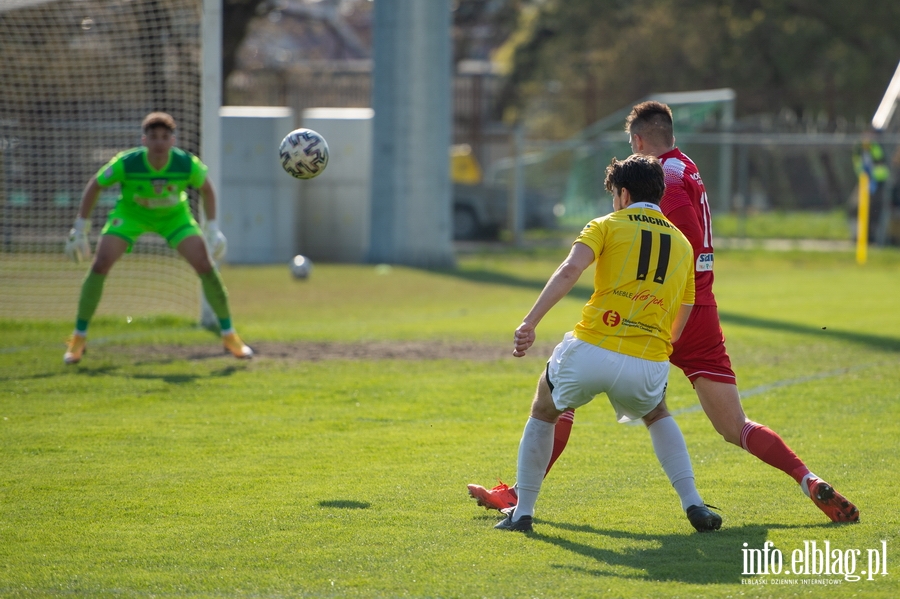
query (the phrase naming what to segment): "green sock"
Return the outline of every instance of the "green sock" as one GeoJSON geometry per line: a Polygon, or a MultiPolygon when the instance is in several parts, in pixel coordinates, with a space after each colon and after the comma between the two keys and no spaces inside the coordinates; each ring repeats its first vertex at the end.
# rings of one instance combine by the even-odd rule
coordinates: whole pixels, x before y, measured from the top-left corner
{"type": "Polygon", "coordinates": [[[213,268],[210,272],[200,275],[203,292],[210,306],[217,317],[223,330],[231,329],[231,319],[227,292],[220,276],[217,270],[213,268]],[[228,325],[226,326],[222,325],[223,321],[228,325]]]}
{"type": "Polygon", "coordinates": [[[81,333],[86,333],[90,321],[100,302],[105,281],[107,275],[102,275],[90,270],[84,280],[82,286],[78,307],[76,325],[76,330],[81,333]]]}

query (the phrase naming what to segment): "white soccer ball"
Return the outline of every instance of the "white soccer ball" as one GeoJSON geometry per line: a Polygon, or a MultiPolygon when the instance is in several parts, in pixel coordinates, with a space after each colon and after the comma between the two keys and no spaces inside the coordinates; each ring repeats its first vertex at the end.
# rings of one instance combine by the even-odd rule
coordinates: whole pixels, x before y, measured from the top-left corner
{"type": "Polygon", "coordinates": [[[310,129],[299,128],[286,135],[280,145],[279,152],[282,165],[285,171],[295,178],[302,179],[311,179],[322,173],[328,164],[329,154],[329,149],[326,141],[322,135],[310,129]]]}
{"type": "Polygon", "coordinates": [[[309,277],[312,269],[312,263],[310,259],[302,255],[297,255],[290,261],[290,268],[292,276],[297,279],[305,279],[309,277]]]}

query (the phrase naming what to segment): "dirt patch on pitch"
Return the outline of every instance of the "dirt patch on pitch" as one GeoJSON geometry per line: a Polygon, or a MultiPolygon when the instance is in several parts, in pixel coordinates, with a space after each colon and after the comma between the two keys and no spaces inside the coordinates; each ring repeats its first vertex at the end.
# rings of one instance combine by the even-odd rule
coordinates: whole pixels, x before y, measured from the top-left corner
{"type": "MultiPolygon", "coordinates": [[[[437,360],[446,359],[483,361],[512,359],[512,343],[500,345],[464,343],[413,341],[379,341],[375,342],[341,343],[325,342],[295,342],[289,343],[267,342],[251,343],[256,359],[268,359],[313,362],[329,360],[437,360]]],[[[220,345],[212,343],[200,346],[152,345],[121,347],[106,346],[101,351],[150,359],[171,359],[202,360],[223,357],[223,350],[220,345]]],[[[533,348],[528,354],[544,359],[549,355],[551,348],[533,348]]]]}

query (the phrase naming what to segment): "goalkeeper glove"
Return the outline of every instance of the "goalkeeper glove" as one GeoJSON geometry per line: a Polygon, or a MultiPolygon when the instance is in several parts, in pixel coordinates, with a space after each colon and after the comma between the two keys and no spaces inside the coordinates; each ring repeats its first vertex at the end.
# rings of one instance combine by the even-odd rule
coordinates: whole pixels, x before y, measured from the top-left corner
{"type": "Polygon", "coordinates": [[[90,229],[90,221],[83,218],[77,217],[73,227],[70,231],[64,250],[67,257],[78,263],[90,258],[91,253],[90,244],[88,238],[88,233],[90,229]]]}
{"type": "Polygon", "coordinates": [[[205,239],[208,251],[213,260],[217,262],[221,260],[225,255],[227,247],[227,242],[225,236],[219,229],[216,220],[208,220],[205,225],[205,239]]]}

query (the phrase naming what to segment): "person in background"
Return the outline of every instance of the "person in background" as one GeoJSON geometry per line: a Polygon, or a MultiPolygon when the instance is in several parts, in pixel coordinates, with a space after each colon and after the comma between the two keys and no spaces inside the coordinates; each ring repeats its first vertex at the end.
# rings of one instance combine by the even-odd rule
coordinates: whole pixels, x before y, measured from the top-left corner
{"type": "MultiPolygon", "coordinates": [[[[869,217],[867,241],[876,242],[880,245],[884,245],[886,241],[889,213],[887,187],[890,176],[890,170],[884,148],[879,142],[879,131],[875,129],[870,129],[863,134],[859,143],[854,146],[852,153],[852,161],[855,173],[859,177],[864,171],[868,177],[869,187],[869,217]]],[[[858,189],[853,200],[852,218],[858,218],[858,189]]],[[[854,227],[853,235],[857,234],[854,227]]]]}

